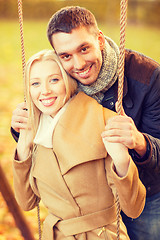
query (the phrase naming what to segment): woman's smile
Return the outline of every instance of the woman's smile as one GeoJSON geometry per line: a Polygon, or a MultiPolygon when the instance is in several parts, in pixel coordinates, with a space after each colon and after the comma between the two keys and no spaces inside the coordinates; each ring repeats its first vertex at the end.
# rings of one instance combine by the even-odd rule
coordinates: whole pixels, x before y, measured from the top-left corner
{"type": "Polygon", "coordinates": [[[51,97],[44,99],[40,99],[40,101],[45,107],[49,107],[53,105],[55,102],[57,98],[58,97],[51,97]]]}

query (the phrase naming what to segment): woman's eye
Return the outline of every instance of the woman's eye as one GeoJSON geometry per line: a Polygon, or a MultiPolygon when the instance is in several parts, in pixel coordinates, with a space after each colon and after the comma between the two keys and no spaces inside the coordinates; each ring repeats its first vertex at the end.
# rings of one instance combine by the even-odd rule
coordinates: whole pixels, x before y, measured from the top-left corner
{"type": "Polygon", "coordinates": [[[57,82],[59,79],[57,78],[53,78],[55,79],[51,79],[50,82],[53,83],[57,82]]]}
{"type": "Polygon", "coordinates": [[[38,82],[34,82],[30,85],[33,86],[39,86],[40,83],[38,82]]]}

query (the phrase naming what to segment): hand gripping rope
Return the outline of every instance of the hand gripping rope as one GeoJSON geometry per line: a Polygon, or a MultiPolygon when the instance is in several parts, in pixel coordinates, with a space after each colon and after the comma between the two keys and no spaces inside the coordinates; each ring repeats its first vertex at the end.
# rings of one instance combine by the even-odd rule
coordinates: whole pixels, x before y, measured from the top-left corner
{"type": "MultiPolygon", "coordinates": [[[[118,94],[117,113],[120,114],[121,112],[122,106],[123,92],[124,72],[125,49],[125,41],[127,18],[127,12],[128,0],[121,0],[120,5],[120,44],[119,51],[120,49],[119,62],[119,69],[118,90],[118,94]]],[[[23,25],[23,19],[22,4],[22,0],[17,0],[18,2],[18,10],[19,18],[20,30],[21,44],[22,64],[23,76],[23,80],[24,82],[25,63],[26,65],[25,58],[24,42],[23,25]]],[[[120,204],[119,200],[118,193],[116,193],[117,211],[117,240],[120,240],[120,234],[119,230],[120,226],[120,204]]],[[[39,235],[39,240],[41,240],[41,228],[40,215],[39,204],[37,204],[38,227],[39,235]]],[[[24,100],[25,98],[25,93],[24,95],[24,100]]]]}

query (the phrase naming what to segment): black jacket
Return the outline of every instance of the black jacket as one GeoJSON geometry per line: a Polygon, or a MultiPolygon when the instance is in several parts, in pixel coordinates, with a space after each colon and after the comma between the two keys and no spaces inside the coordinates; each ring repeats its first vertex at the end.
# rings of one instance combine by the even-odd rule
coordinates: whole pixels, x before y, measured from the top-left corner
{"type": "MultiPolygon", "coordinates": [[[[133,150],[129,151],[138,168],[140,177],[141,180],[146,187],[147,191],[147,196],[150,196],[159,192],[160,192],[160,65],[153,60],[143,55],[136,52],[130,50],[126,50],[125,57],[125,72],[123,101],[123,105],[125,113],[133,119],[138,130],[143,133],[147,141],[147,151],[144,157],[140,158],[137,153],[133,150]]],[[[117,100],[117,95],[118,79],[115,84],[106,92],[101,104],[105,107],[115,111],[115,103],[117,100]]]]}

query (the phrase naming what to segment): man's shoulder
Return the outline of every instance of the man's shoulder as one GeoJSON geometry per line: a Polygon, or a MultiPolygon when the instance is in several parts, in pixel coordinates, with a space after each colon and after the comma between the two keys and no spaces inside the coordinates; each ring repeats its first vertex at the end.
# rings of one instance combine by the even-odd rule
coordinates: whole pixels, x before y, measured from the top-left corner
{"type": "Polygon", "coordinates": [[[125,54],[125,75],[127,78],[131,78],[136,80],[142,83],[144,83],[148,85],[150,83],[151,77],[155,70],[159,68],[160,70],[160,64],[152,59],[138,52],[132,50],[126,49],[125,54]]]}

